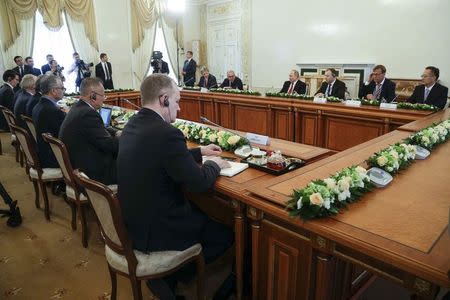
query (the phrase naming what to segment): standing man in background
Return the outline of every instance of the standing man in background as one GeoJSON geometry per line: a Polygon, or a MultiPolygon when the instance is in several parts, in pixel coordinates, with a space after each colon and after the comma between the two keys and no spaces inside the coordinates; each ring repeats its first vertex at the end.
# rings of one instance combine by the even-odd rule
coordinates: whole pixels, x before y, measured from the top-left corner
{"type": "Polygon", "coordinates": [[[76,80],[75,81],[75,87],[76,91],[79,91],[81,83],[81,81],[85,78],[91,77],[91,73],[89,69],[89,67],[93,67],[93,63],[86,64],[80,57],[79,53],[75,52],[73,55],[74,62],[68,72],[70,75],[72,72],[76,72],[77,76],[76,80]]]}
{"type": "Polygon", "coordinates": [[[25,58],[25,64],[29,66],[31,70],[31,74],[35,75],[33,76],[38,76],[42,74],[40,69],[36,68],[34,68],[34,59],[31,57],[29,56],[25,58]]]}
{"type": "Polygon", "coordinates": [[[114,87],[112,77],[112,68],[111,63],[107,60],[109,59],[106,53],[102,53],[101,52],[100,57],[101,62],[96,65],[95,68],[95,76],[101,79],[103,83],[104,88],[107,89],[114,89],[114,87]]]}
{"type": "Polygon", "coordinates": [[[51,61],[55,59],[54,58],[52,54],[47,54],[46,59],[47,60],[47,64],[42,65],[41,69],[42,73],[42,74],[46,74],[47,72],[51,70],[51,61]]]}
{"type": "MultiPolygon", "coordinates": [[[[14,94],[13,89],[20,83],[19,76],[15,71],[11,70],[7,70],[3,73],[3,77],[4,85],[0,89],[0,105],[5,107],[12,111],[14,110],[14,94]]],[[[4,130],[9,131],[9,127],[7,122],[3,114],[0,114],[0,130],[4,130]]]]}
{"type": "Polygon", "coordinates": [[[192,58],[193,56],[193,52],[191,51],[187,51],[186,54],[186,60],[185,60],[182,72],[183,76],[183,81],[185,86],[194,86],[195,81],[195,74],[197,65],[196,61],[192,58]]]}

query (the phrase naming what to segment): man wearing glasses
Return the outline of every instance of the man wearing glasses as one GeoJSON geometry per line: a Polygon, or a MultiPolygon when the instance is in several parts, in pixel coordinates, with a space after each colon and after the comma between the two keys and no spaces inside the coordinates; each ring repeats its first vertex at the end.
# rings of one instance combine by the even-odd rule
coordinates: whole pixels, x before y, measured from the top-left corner
{"type": "Polygon", "coordinates": [[[448,88],[444,86],[437,82],[439,77],[439,69],[433,66],[427,66],[422,75],[422,80],[423,84],[416,86],[412,95],[408,100],[408,102],[413,103],[422,103],[436,106],[440,109],[444,108],[446,104],[448,95],[448,88]]]}
{"type": "Polygon", "coordinates": [[[365,98],[369,100],[379,100],[385,102],[392,102],[393,99],[395,99],[395,90],[396,84],[392,81],[386,78],[385,79],[386,70],[385,66],[381,65],[376,65],[373,69],[368,81],[361,87],[359,94],[359,98],[365,98]]]}
{"type": "Polygon", "coordinates": [[[109,127],[105,128],[103,121],[98,111],[102,107],[103,102],[106,98],[103,85],[101,79],[97,78],[86,78],[82,80],[80,87],[80,101],[73,105],[62,125],[59,133],[59,137],[65,144],[68,150],[71,162],[74,168],[79,168],[89,176],[90,178],[108,185],[116,183],[116,159],[118,151],[118,138],[122,132],[109,127]]]}
{"type": "Polygon", "coordinates": [[[234,71],[233,70],[229,70],[227,73],[227,78],[225,79],[224,80],[220,87],[222,88],[235,89],[243,90],[243,84],[240,78],[236,76],[234,71]]]}
{"type": "Polygon", "coordinates": [[[43,75],[40,82],[40,87],[42,94],[42,96],[39,101],[33,109],[32,113],[32,117],[36,130],[36,134],[38,151],[38,155],[42,168],[60,168],[49,144],[43,140],[42,133],[49,133],[54,136],[57,137],[62,123],[66,115],[58,106],[56,102],[63,98],[65,88],[64,88],[61,80],[57,76],[51,75],[43,75]]]}

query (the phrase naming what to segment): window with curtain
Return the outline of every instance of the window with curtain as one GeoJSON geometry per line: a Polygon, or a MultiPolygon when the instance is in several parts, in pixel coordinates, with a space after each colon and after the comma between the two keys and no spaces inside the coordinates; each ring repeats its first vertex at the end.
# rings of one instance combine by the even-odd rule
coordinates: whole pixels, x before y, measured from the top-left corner
{"type": "Polygon", "coordinates": [[[44,25],[42,15],[36,10],[34,42],[32,54],[34,61],[35,67],[40,69],[42,65],[47,64],[46,55],[51,54],[61,67],[64,67],[63,74],[65,78],[64,86],[67,88],[66,92],[69,93],[75,92],[75,81],[77,74],[73,71],[69,76],[68,72],[73,62],[73,54],[75,51],[70,36],[67,25],[65,14],[62,14],[63,24],[59,31],[51,31],[44,25]]]}
{"type": "MultiPolygon", "coordinates": [[[[156,25],[156,31],[155,38],[154,47],[153,51],[158,51],[162,52],[163,56],[163,60],[168,63],[169,71],[169,77],[170,77],[178,83],[178,80],[175,73],[172,65],[169,59],[169,55],[165,41],[163,30],[158,22],[156,25]]],[[[149,75],[153,73],[153,67],[150,66],[149,71],[147,75],[149,75]]]]}

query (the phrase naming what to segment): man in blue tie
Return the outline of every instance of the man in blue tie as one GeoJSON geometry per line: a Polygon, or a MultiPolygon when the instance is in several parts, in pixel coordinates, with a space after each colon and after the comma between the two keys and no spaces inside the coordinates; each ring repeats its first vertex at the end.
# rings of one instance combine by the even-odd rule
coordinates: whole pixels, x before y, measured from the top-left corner
{"type": "Polygon", "coordinates": [[[433,66],[427,66],[422,75],[422,80],[423,84],[416,86],[412,95],[408,100],[408,102],[413,103],[422,103],[436,106],[440,109],[444,108],[446,104],[448,95],[448,88],[442,85],[438,82],[439,74],[440,73],[438,68],[433,66]]]}
{"type": "Polygon", "coordinates": [[[196,61],[192,58],[193,56],[193,52],[191,51],[187,51],[186,54],[186,60],[185,60],[182,72],[183,76],[183,81],[185,86],[194,86],[195,80],[195,74],[197,65],[196,61]]]}

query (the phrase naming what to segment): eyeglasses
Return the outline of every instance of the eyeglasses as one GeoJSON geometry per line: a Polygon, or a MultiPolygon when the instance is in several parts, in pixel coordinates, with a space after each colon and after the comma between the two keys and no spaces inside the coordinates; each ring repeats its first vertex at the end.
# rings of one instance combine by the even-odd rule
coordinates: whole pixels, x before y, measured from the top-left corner
{"type": "Polygon", "coordinates": [[[94,91],[91,92],[94,93],[96,95],[103,97],[105,99],[107,99],[107,96],[105,94],[101,94],[94,91]]]}

